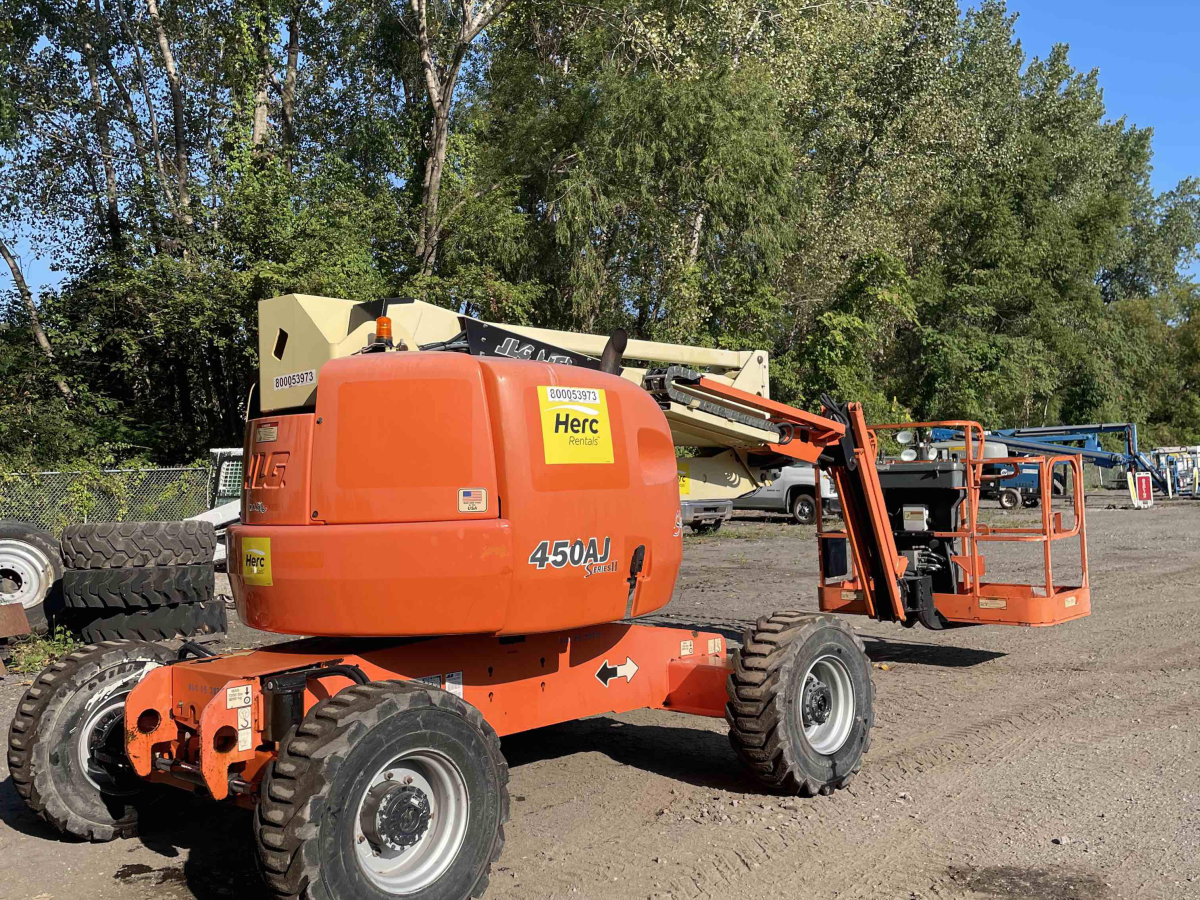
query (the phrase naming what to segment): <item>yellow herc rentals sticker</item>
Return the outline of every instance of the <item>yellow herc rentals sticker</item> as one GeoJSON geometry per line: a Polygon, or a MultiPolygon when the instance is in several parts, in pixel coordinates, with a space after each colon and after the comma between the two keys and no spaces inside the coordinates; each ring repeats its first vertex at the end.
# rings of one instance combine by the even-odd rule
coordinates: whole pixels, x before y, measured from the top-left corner
{"type": "Polygon", "coordinates": [[[679,489],[680,495],[690,495],[690,486],[691,478],[690,463],[677,460],[677,472],[679,489]]]}
{"type": "Polygon", "coordinates": [[[243,580],[247,585],[272,586],[272,580],[270,538],[260,538],[246,537],[241,539],[241,563],[243,580]]]}
{"type": "Polygon", "coordinates": [[[538,386],[538,391],[545,464],[610,464],[614,462],[609,415],[604,389],[596,389],[554,386],[538,386]]]}

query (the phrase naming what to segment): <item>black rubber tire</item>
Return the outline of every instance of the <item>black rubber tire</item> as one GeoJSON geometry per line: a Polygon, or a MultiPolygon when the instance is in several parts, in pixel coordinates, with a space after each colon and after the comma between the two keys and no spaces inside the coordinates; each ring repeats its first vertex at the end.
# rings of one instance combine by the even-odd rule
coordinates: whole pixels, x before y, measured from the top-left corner
{"type": "Polygon", "coordinates": [[[715,534],[720,528],[722,523],[719,521],[699,524],[690,526],[694,534],[702,535],[715,534]]]}
{"type": "Polygon", "coordinates": [[[861,640],[839,617],[788,611],[761,618],[744,635],[744,645],[733,652],[733,669],[727,680],[728,703],[726,710],[731,745],[752,776],[772,791],[805,796],[827,795],[846,786],[856,774],[869,747],[873,719],[874,688],[870,665],[861,640]],[[849,674],[855,701],[855,718],[844,743],[829,756],[815,752],[804,736],[801,714],[805,675],[812,663],[824,655],[837,655],[849,674]]]}
{"type": "Polygon", "coordinates": [[[1022,496],[1021,491],[1015,488],[1005,488],[1000,491],[998,495],[998,499],[1000,507],[1006,510],[1019,509],[1022,505],[1022,496]]]}
{"type": "MultiPolygon", "coordinates": [[[[102,697],[117,699],[140,681],[145,672],[172,659],[173,655],[166,647],[142,642],[103,642],[72,653],[44,670],[22,697],[9,730],[8,766],[18,794],[30,809],[61,832],[98,843],[136,834],[140,781],[131,773],[123,773],[113,782],[97,777],[97,781],[130,789],[135,793],[107,793],[87,779],[76,736],[87,721],[90,703],[99,704],[102,697]]],[[[114,739],[123,743],[123,717],[113,718],[114,739]]]]}
{"type": "Polygon", "coordinates": [[[338,815],[354,809],[374,774],[390,760],[409,748],[434,746],[452,759],[467,780],[470,807],[467,829],[459,856],[439,879],[420,891],[403,895],[414,900],[459,900],[481,896],[487,888],[491,866],[498,860],[504,843],[504,826],[509,816],[508,771],[496,734],[476,708],[449,693],[414,682],[386,681],[353,686],[319,702],[281,743],[279,753],[264,778],[255,820],[256,845],[264,878],[273,896],[311,900],[339,900],[350,897],[375,900],[392,897],[366,878],[355,858],[354,841],[358,826],[353,813],[338,815]]]}
{"type": "Polygon", "coordinates": [[[202,603],[214,599],[215,571],[212,563],[175,566],[154,566],[102,569],[68,569],[63,578],[63,594],[67,606],[78,609],[141,610],[170,605],[202,603]]]}
{"type": "Polygon", "coordinates": [[[227,629],[227,614],[224,602],[213,600],[208,602],[159,607],[155,609],[113,613],[97,616],[85,614],[73,623],[86,642],[129,640],[162,641],[183,637],[224,633],[227,629]]]}
{"type": "Polygon", "coordinates": [[[29,544],[46,557],[51,569],[47,587],[42,593],[40,602],[31,607],[26,607],[26,614],[32,633],[44,633],[52,627],[63,606],[62,593],[63,563],[58,541],[49,532],[27,523],[9,519],[0,519],[0,541],[10,540],[29,544]]]}
{"type": "Polygon", "coordinates": [[[215,529],[211,523],[198,521],[177,521],[173,522],[134,522],[85,524],[68,526],[63,532],[61,544],[63,560],[68,567],[78,569],[100,569],[136,566],[208,564],[212,562],[216,543],[215,529]]]}
{"type": "Polygon", "coordinates": [[[813,525],[816,520],[816,506],[814,496],[804,491],[797,491],[793,497],[790,507],[792,517],[797,524],[806,525],[813,525]]]}

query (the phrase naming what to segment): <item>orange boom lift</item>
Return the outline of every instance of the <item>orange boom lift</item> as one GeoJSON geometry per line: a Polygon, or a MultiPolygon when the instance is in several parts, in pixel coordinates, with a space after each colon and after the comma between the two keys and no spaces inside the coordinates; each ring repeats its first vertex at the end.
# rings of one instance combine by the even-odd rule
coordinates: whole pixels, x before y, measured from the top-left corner
{"type": "MultiPolygon", "coordinates": [[[[86,743],[79,758],[94,791],[37,751],[61,720],[31,718],[18,737],[31,806],[68,832],[98,839],[133,832],[135,809],[121,799],[141,781],[172,785],[254,808],[257,845],[266,882],[278,896],[341,899],[398,896],[453,900],[482,895],[501,848],[509,801],[499,737],[591,715],[648,707],[727,719],[734,751],[751,776],[769,789],[810,796],[843,787],[860,768],[873,722],[871,669],[858,636],[833,611],[937,628],[953,623],[1052,624],[1089,613],[1085,558],[1082,585],[1055,587],[1048,574],[1051,542],[1084,533],[1082,503],[1069,530],[1044,497],[1042,529],[987,529],[975,517],[984,462],[973,451],[978,425],[965,422],[968,450],[957,459],[921,463],[925,478],[951,473],[949,518],[916,531],[902,526],[920,495],[898,486],[899,506],[884,487],[891,463],[878,463],[877,438],[858,405],[825,401],[821,415],[811,414],[682,369],[657,372],[649,390],[617,376],[613,352],[591,368],[453,352],[390,349],[390,324],[382,318],[368,351],[323,365],[314,406],[254,418],[247,423],[242,522],[227,533],[230,576],[241,620],[261,630],[313,637],[249,652],[175,659],[151,644],[107,645],[87,651],[92,681],[111,685],[104,697],[123,699],[122,726],[86,743]],[[635,624],[638,617],[664,607],[672,595],[683,551],[674,447],[659,394],[682,390],[705,410],[749,417],[779,437],[760,452],[821,465],[836,478],[844,528],[821,534],[820,613],[788,611],[761,618],[732,652],[719,633],[635,624]],[[1043,542],[1048,579],[1039,587],[988,583],[980,545],[1000,539],[1043,542]]],[[[1080,483],[1077,457],[1062,457],[1042,465],[1067,465],[1080,483]]]]}

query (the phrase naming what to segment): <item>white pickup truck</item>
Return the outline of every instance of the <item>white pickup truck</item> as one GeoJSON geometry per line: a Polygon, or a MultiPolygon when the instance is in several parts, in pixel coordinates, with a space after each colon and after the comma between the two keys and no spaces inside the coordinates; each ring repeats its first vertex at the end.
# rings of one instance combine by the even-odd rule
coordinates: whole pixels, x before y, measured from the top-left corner
{"type": "MultiPolygon", "coordinates": [[[[813,467],[805,462],[757,470],[759,487],[737,497],[696,499],[691,496],[681,498],[682,523],[691,527],[694,532],[704,534],[716,531],[735,509],[757,510],[788,513],[798,524],[813,524],[816,519],[816,475],[813,467]]],[[[835,488],[829,476],[821,473],[821,496],[824,509],[828,511],[838,511],[839,503],[835,488]]],[[[681,469],[681,484],[694,484],[693,472],[681,469]]],[[[690,495],[698,493],[689,486],[686,491],[690,495]]],[[[710,479],[704,478],[706,486],[710,479]]]]}
{"type": "MultiPolygon", "coordinates": [[[[735,509],[750,509],[783,512],[789,513],[798,524],[813,524],[816,520],[815,488],[816,482],[816,469],[805,462],[763,471],[763,486],[752,492],[733,499],[732,504],[735,509]]],[[[838,499],[832,480],[826,473],[820,475],[822,504],[826,510],[837,509],[838,499]]]]}

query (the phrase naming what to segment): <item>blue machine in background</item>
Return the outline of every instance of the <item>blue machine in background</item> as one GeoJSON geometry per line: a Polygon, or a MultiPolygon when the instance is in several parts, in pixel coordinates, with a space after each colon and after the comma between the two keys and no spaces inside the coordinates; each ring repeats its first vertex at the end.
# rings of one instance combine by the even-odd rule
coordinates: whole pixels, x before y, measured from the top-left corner
{"type": "MultiPolygon", "coordinates": [[[[1149,456],[1139,450],[1136,423],[1101,423],[1072,426],[1050,426],[993,430],[986,433],[986,440],[1004,444],[1012,455],[1057,455],[1066,452],[1076,454],[1102,468],[1124,467],[1130,471],[1144,471],[1150,474],[1154,487],[1164,494],[1172,494],[1174,486],[1149,456]],[[1124,452],[1104,450],[1099,439],[1102,434],[1123,434],[1125,446],[1124,452]]],[[[1002,506],[1008,508],[1036,502],[1040,492],[1037,465],[1020,466],[1021,471],[999,483],[997,491],[1002,506]]],[[[933,429],[933,441],[960,440],[963,434],[949,429],[933,429]]]]}

